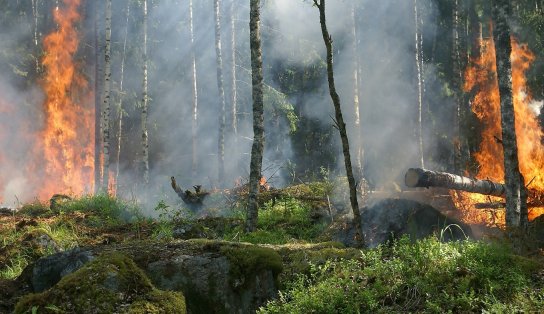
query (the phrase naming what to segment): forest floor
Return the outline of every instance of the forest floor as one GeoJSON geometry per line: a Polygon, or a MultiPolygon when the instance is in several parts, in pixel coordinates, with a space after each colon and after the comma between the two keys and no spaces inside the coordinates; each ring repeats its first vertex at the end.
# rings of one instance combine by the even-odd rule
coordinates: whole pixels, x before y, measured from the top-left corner
{"type": "MultiPolygon", "coordinates": [[[[251,247],[271,249],[280,255],[283,271],[273,284],[276,290],[268,300],[261,300],[252,306],[250,312],[269,313],[296,313],[423,312],[539,312],[544,310],[544,245],[537,238],[523,239],[524,245],[520,250],[519,240],[505,238],[443,242],[438,235],[415,241],[402,237],[373,249],[353,249],[332,241],[331,228],[349,225],[349,221],[341,216],[331,216],[331,202],[326,196],[330,187],[320,182],[269,192],[262,201],[257,232],[244,233],[243,207],[233,203],[226,217],[199,217],[160,202],[155,209],[160,216],[154,219],[142,216],[139,205],[104,195],[86,196],[56,204],[52,210],[50,204],[37,202],[25,204],[15,212],[4,211],[0,217],[0,313],[12,313],[19,302],[16,313],[69,313],[65,299],[61,302],[53,298],[53,290],[66,284],[64,279],[46,292],[49,304],[41,300],[28,283],[32,268],[40,258],[71,251],[77,248],[99,252],[111,250],[131,252],[130,247],[144,247],[142,243],[157,247],[163,244],[174,247],[195,246],[195,239],[207,239],[229,247],[218,249],[207,242],[200,248],[229,256],[230,245],[248,243],[245,259],[253,260],[255,252],[251,247]]],[[[156,296],[159,292],[153,287],[152,297],[146,296],[142,307],[153,313],[169,312],[156,296]]],[[[143,299],[130,298],[122,302],[132,304],[120,312],[140,313],[136,310],[143,299]]],[[[197,313],[190,291],[180,290],[184,293],[189,313],[197,313]]],[[[159,294],[163,300],[179,300],[179,296],[159,294]]],[[[141,266],[138,253],[126,253],[141,266]]],[[[544,218],[540,221],[532,227],[544,230],[544,218]]],[[[221,289],[239,289],[235,286],[221,289]]],[[[151,280],[153,285],[161,283],[151,280]]],[[[224,308],[220,311],[231,312],[224,308]]]]}

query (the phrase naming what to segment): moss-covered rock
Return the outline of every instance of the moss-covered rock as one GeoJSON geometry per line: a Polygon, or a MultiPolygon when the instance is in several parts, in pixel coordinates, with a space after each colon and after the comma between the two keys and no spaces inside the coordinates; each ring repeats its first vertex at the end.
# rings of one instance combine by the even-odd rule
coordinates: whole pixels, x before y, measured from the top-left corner
{"type": "Polygon", "coordinates": [[[73,313],[111,313],[115,312],[136,313],[186,313],[184,296],[178,292],[167,292],[156,289],[142,270],[129,258],[124,255],[115,253],[109,253],[101,256],[88,263],[77,271],[62,278],[60,282],[50,289],[44,292],[25,296],[16,304],[15,313],[24,313],[35,308],[41,313],[56,313],[60,312],[73,313]]]}
{"type": "Polygon", "coordinates": [[[318,266],[330,261],[334,261],[348,259],[356,259],[361,257],[360,250],[352,248],[345,248],[344,245],[338,242],[326,242],[314,244],[294,244],[275,247],[282,259],[283,271],[279,277],[279,288],[285,288],[285,284],[295,279],[295,277],[301,274],[309,274],[311,270],[312,266],[318,266]]]}

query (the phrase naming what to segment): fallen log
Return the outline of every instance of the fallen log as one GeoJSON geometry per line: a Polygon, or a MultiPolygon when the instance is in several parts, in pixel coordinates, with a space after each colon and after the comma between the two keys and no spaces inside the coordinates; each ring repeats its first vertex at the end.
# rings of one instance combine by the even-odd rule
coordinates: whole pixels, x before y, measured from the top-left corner
{"type": "Polygon", "coordinates": [[[405,175],[405,184],[409,187],[441,187],[443,188],[459,190],[487,195],[500,196],[504,197],[506,193],[506,189],[504,184],[493,182],[489,180],[480,180],[443,172],[432,171],[420,168],[409,168],[405,175]]]}

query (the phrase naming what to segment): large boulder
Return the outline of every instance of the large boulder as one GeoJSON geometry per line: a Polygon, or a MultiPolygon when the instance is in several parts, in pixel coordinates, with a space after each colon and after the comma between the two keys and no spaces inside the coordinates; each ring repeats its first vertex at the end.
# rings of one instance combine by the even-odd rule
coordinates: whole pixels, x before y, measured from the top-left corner
{"type": "Polygon", "coordinates": [[[36,309],[40,313],[173,313],[186,313],[185,302],[183,294],[179,292],[163,291],[156,289],[142,270],[129,258],[124,255],[116,253],[108,253],[100,256],[85,265],[76,271],[65,276],[54,286],[50,289],[40,293],[26,295],[18,302],[15,308],[15,313],[27,313],[36,309]]]}
{"type": "Polygon", "coordinates": [[[41,292],[53,286],[65,276],[74,272],[80,268],[86,263],[92,260],[94,257],[92,253],[88,251],[83,251],[78,248],[75,249],[54,254],[37,260],[32,267],[31,284],[34,292],[41,292]]]}
{"type": "MultiPolygon", "coordinates": [[[[369,247],[374,247],[392,240],[397,239],[403,236],[407,236],[414,240],[424,238],[433,235],[437,235],[442,241],[461,240],[472,237],[472,233],[470,227],[458,220],[446,216],[432,206],[405,199],[380,199],[361,209],[361,221],[365,240],[365,244],[369,247]]],[[[334,226],[333,239],[341,242],[348,246],[355,246],[354,237],[355,239],[353,225],[349,221],[337,222],[334,226]]]]}
{"type": "MultiPolygon", "coordinates": [[[[50,287],[54,290],[73,273],[85,268],[87,262],[94,263],[95,257],[107,254],[118,253],[128,257],[142,270],[153,285],[159,289],[183,292],[187,299],[187,309],[189,313],[243,313],[254,312],[267,301],[276,296],[278,288],[278,276],[282,269],[282,258],[274,249],[255,245],[198,239],[185,241],[175,240],[171,242],[161,241],[145,241],[96,247],[84,251],[78,249],[56,254],[39,259],[31,268],[32,272],[29,280],[36,291],[42,291],[50,287]]],[[[99,283],[101,287],[110,283],[117,287],[115,274],[113,279],[105,279],[99,283]]]]}

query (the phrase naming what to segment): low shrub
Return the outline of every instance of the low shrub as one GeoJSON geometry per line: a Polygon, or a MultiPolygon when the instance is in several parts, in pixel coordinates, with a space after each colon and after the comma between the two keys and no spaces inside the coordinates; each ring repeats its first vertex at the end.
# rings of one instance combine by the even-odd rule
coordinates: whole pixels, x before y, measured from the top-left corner
{"type": "Polygon", "coordinates": [[[531,260],[518,257],[504,244],[465,241],[459,242],[441,243],[437,238],[429,238],[413,243],[404,238],[392,245],[362,252],[362,259],[331,261],[313,268],[310,275],[302,275],[288,284],[286,289],[280,293],[280,298],[260,309],[259,313],[342,313],[443,312],[536,312],[544,307],[544,300],[542,282],[539,287],[531,279],[530,273],[543,266],[531,260]]]}

